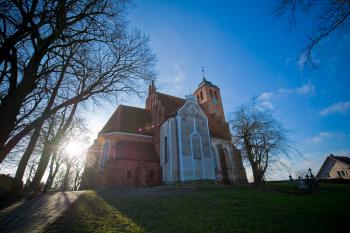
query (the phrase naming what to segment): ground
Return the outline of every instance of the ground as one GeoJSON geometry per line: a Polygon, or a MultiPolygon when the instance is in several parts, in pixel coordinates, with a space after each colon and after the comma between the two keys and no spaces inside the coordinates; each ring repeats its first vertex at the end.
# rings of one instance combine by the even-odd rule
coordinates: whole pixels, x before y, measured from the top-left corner
{"type": "Polygon", "coordinates": [[[61,216],[67,209],[83,192],[79,191],[80,192],[59,192],[53,193],[49,195],[45,195],[29,200],[23,200],[16,203],[0,211],[0,232],[41,232],[45,230],[51,223],[55,222],[57,218],[61,216]]]}
{"type": "Polygon", "coordinates": [[[318,192],[311,194],[305,194],[295,191],[294,187],[288,184],[270,184],[265,187],[256,189],[249,186],[229,186],[207,185],[192,186],[144,188],[130,189],[114,189],[95,191],[87,191],[54,223],[47,230],[47,232],[95,232],[309,232],[346,232],[345,225],[350,207],[349,193],[350,195],[350,185],[322,185],[318,192]]]}

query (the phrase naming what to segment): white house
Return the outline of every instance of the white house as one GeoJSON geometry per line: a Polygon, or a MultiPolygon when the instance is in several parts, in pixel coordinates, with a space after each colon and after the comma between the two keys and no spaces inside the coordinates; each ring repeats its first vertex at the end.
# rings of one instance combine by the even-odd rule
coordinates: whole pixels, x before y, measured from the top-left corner
{"type": "Polygon", "coordinates": [[[331,153],[325,160],[316,176],[319,179],[334,179],[338,178],[346,179],[350,179],[350,158],[345,156],[335,156],[331,153]]]}

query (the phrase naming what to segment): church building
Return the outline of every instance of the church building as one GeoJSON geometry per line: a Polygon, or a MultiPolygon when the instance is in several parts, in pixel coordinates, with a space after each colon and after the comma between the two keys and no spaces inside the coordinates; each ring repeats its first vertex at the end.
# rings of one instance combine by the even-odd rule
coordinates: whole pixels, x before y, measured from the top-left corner
{"type": "Polygon", "coordinates": [[[240,152],[232,143],[229,126],[225,119],[220,90],[217,86],[204,78],[195,92],[184,99],[157,92],[154,82],[150,83],[145,109],[120,104],[100,132],[93,145],[89,147],[81,185],[81,189],[92,188],[131,186],[151,186],[163,184],[179,183],[208,180],[226,184],[246,183],[247,179],[240,152]]]}

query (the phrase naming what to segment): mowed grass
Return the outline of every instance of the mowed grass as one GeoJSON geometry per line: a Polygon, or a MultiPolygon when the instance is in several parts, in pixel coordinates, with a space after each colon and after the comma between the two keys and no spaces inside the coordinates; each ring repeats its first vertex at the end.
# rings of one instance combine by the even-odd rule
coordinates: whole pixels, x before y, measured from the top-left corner
{"type": "Polygon", "coordinates": [[[120,194],[120,190],[115,189],[96,191],[88,191],[84,194],[54,223],[50,226],[47,232],[175,232],[183,233],[190,232],[321,232],[348,232],[348,221],[350,205],[350,185],[321,185],[318,192],[310,194],[301,194],[295,191],[295,187],[289,184],[277,184],[273,183],[258,189],[248,186],[233,186],[199,185],[194,188],[180,187],[145,189],[143,193],[138,193],[140,189],[130,190],[120,194]]]}

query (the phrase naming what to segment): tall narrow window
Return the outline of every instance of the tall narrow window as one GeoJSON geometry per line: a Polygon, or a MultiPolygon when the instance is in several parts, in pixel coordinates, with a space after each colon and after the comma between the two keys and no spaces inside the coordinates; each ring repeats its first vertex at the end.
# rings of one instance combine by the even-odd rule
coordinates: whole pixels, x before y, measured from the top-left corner
{"type": "Polygon", "coordinates": [[[104,143],[101,157],[100,162],[100,168],[105,166],[109,158],[110,143],[109,141],[105,141],[105,143],[104,143]]]}
{"type": "Polygon", "coordinates": [[[203,99],[203,94],[201,90],[200,95],[202,101],[203,99]]]}
{"type": "Polygon", "coordinates": [[[191,138],[192,150],[193,158],[196,159],[202,159],[201,150],[201,146],[200,139],[199,135],[195,133],[196,134],[193,134],[191,138]]]}
{"type": "Polygon", "coordinates": [[[215,151],[213,147],[211,147],[212,153],[211,151],[213,163],[215,171],[217,171],[217,162],[216,155],[215,151]]]}
{"type": "Polygon", "coordinates": [[[218,99],[216,91],[214,91],[215,98],[218,99]]]}
{"type": "Polygon", "coordinates": [[[165,135],[164,142],[164,163],[165,165],[168,161],[168,143],[167,138],[165,135]]]}
{"type": "Polygon", "coordinates": [[[130,170],[128,170],[126,174],[126,178],[129,179],[130,179],[132,174],[130,170]]]}
{"type": "Polygon", "coordinates": [[[210,93],[212,99],[213,97],[213,92],[210,88],[210,93]]]}

